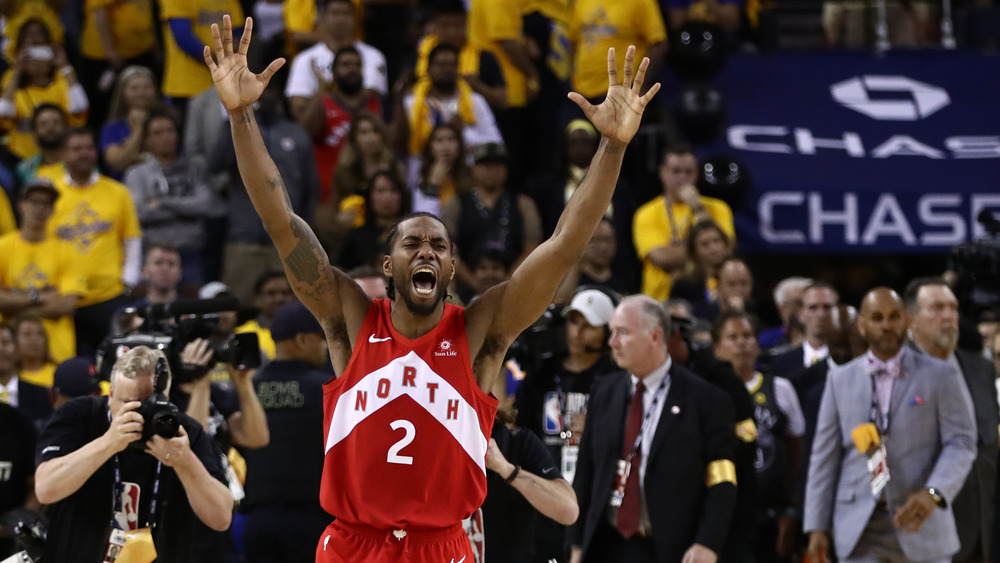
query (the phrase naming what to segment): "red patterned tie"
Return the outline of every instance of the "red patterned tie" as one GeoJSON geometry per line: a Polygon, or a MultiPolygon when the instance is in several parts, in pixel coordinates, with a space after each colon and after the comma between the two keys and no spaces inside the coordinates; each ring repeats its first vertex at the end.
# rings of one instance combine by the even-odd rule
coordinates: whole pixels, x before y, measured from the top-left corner
{"type": "MultiPolygon", "coordinates": [[[[628,539],[639,530],[640,512],[639,470],[641,459],[641,446],[632,459],[623,499],[618,511],[617,522],[617,528],[624,538],[628,539]]],[[[623,450],[623,458],[627,458],[632,449],[640,430],[643,414],[643,397],[645,389],[644,383],[640,380],[637,385],[630,404],[626,428],[623,450]]]]}

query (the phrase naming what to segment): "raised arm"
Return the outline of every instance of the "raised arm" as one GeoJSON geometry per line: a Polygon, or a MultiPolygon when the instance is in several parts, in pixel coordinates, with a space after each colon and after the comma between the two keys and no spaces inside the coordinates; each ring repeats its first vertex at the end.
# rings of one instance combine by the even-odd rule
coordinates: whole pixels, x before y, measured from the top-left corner
{"type": "Polygon", "coordinates": [[[225,15],[221,34],[217,24],[212,26],[216,63],[208,46],[204,50],[205,62],[211,71],[220,99],[229,113],[233,140],[240,173],[252,202],[282,259],[290,284],[297,297],[312,312],[325,328],[330,344],[334,367],[339,373],[345,367],[350,355],[351,346],[348,335],[353,337],[360,328],[369,302],[353,280],[331,266],[328,257],[305,220],[294,213],[289,197],[276,166],[268,153],[255,119],[252,104],[260,97],[272,76],[285,62],[282,57],[274,61],[262,72],[255,75],[248,69],[246,55],[252,35],[252,19],[247,17],[245,30],[237,52],[233,50],[232,25],[230,17],[225,15]]]}
{"type": "Polygon", "coordinates": [[[583,96],[574,92],[568,96],[577,103],[603,136],[585,179],[567,204],[551,237],[535,249],[514,272],[510,281],[495,288],[481,298],[483,310],[494,311],[487,332],[508,343],[538,318],[550,303],[564,275],[579,258],[608,207],[619,176],[625,148],[637,131],[645,107],[659,89],[659,83],[653,85],[644,96],[639,95],[649,62],[644,58],[633,78],[635,48],[630,46],[625,57],[624,84],[619,84],[614,49],[609,49],[607,62],[609,85],[606,101],[597,106],[591,105],[583,96]]]}

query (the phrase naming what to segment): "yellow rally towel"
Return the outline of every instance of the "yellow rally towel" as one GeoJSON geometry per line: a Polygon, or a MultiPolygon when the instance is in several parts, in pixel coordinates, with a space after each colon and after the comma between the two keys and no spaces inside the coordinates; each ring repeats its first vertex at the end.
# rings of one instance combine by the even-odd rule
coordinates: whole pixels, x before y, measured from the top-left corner
{"type": "Polygon", "coordinates": [[[852,437],[859,452],[864,453],[868,452],[872,448],[880,446],[880,437],[877,429],[874,423],[869,422],[857,426],[851,433],[852,437]]]}
{"type": "Polygon", "coordinates": [[[116,560],[116,563],[150,563],[156,559],[157,555],[153,541],[150,528],[143,528],[132,531],[125,532],[126,538],[126,543],[122,548],[116,560]]]}
{"type": "MultiPolygon", "coordinates": [[[[459,56],[459,76],[472,75],[479,75],[480,69],[481,49],[467,41],[460,51],[459,56]]],[[[438,39],[436,35],[428,34],[419,43],[417,49],[417,60],[415,68],[415,76],[419,79],[426,77],[427,71],[428,60],[430,53],[438,44],[438,39]]]]}
{"type": "MultiPolygon", "coordinates": [[[[433,129],[434,124],[431,120],[427,97],[429,91],[431,87],[431,82],[429,78],[425,77],[418,81],[413,91],[414,97],[413,105],[409,121],[410,134],[409,147],[411,155],[418,155],[423,148],[433,129]]],[[[458,78],[457,83],[459,95],[458,108],[458,113],[464,126],[476,124],[471,87],[464,79],[458,78]]]]}

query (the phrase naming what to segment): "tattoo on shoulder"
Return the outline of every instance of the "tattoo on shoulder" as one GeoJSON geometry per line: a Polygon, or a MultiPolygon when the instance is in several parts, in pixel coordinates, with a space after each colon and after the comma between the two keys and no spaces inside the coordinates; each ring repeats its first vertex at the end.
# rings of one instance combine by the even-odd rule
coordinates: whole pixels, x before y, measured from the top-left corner
{"type": "Polygon", "coordinates": [[[308,284],[316,283],[320,277],[320,255],[323,251],[312,233],[301,218],[293,217],[290,226],[294,236],[300,241],[286,257],[285,260],[290,271],[298,281],[308,284]]]}

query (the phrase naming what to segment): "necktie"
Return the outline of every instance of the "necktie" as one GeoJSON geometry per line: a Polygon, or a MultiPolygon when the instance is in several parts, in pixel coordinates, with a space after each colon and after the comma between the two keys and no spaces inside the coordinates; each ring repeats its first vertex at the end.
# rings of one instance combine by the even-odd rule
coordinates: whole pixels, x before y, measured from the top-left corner
{"type": "MultiPolygon", "coordinates": [[[[617,519],[617,527],[622,536],[628,539],[638,531],[640,518],[639,479],[639,470],[641,459],[641,448],[639,448],[630,463],[630,469],[621,506],[619,508],[617,519]]],[[[643,382],[639,381],[631,401],[627,420],[623,453],[623,457],[627,458],[639,434],[643,413],[643,398],[645,387],[643,382]]]]}

